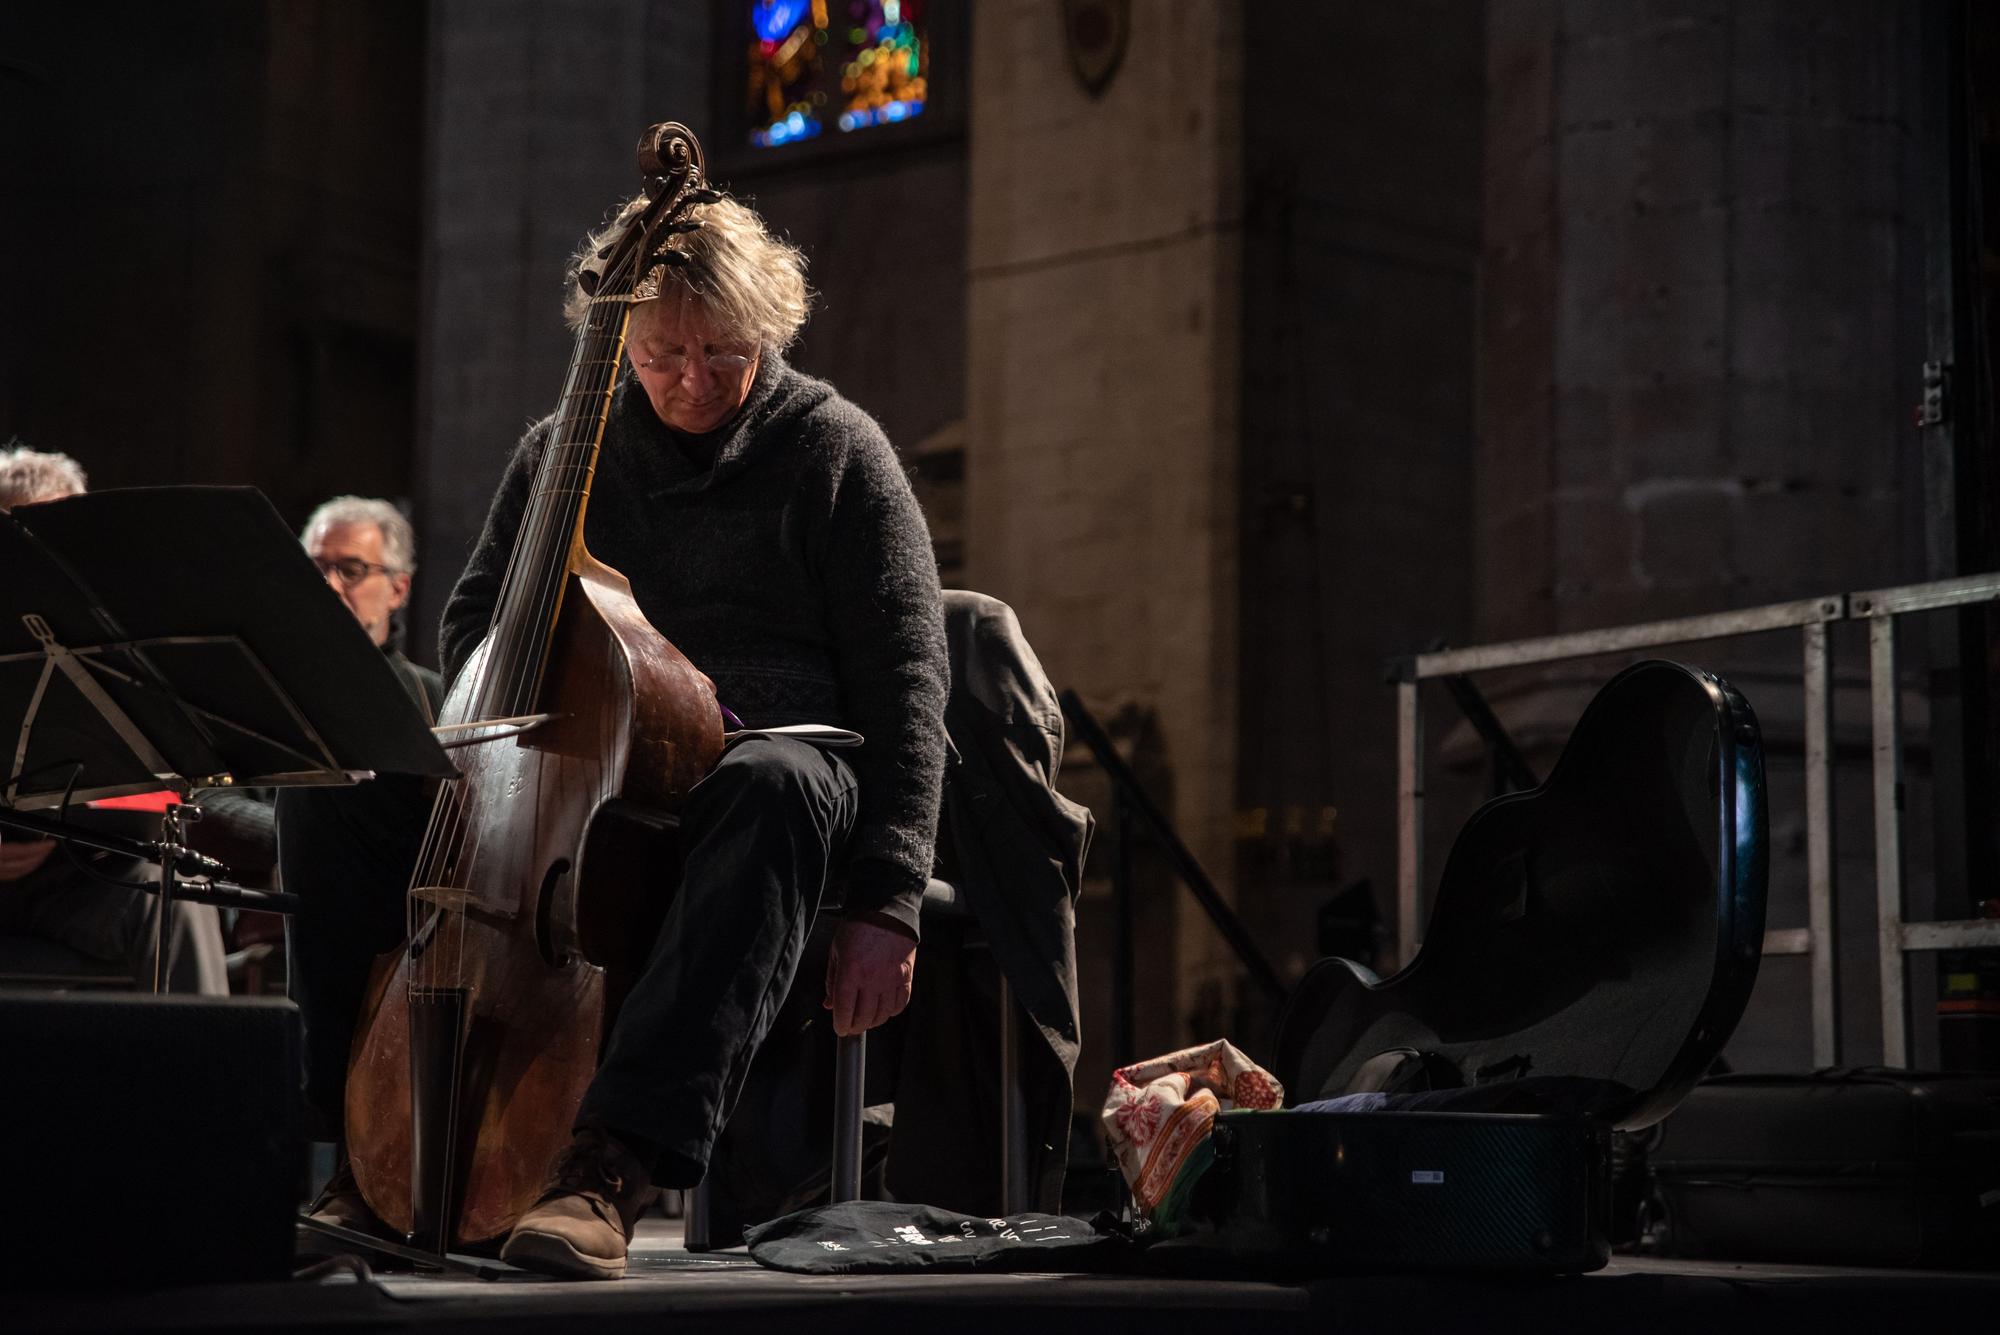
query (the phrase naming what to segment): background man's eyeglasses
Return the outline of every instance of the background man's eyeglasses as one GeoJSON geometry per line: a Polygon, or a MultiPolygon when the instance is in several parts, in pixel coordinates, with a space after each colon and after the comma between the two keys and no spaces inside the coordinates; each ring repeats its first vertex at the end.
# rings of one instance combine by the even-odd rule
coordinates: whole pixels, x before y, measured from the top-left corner
{"type": "Polygon", "coordinates": [[[394,568],[353,557],[339,558],[316,558],[311,558],[323,577],[330,573],[337,574],[343,585],[351,587],[363,582],[371,573],[378,572],[388,576],[400,573],[394,568]]]}

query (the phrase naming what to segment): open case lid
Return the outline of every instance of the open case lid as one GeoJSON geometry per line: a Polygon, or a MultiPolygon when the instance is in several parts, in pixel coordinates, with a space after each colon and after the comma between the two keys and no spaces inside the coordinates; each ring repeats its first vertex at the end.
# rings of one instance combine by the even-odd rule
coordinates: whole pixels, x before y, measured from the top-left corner
{"type": "Polygon", "coordinates": [[[73,800],[172,787],[340,782],[371,771],[448,777],[456,772],[384,655],[325,582],[264,495],[249,488],[167,487],[94,492],[0,515],[0,732],[0,800],[22,808],[54,804],[76,776],[73,800]]]}
{"type": "Polygon", "coordinates": [[[1350,960],[1324,959],[1300,981],[1281,1025],[1276,1071],[1294,1104],[1366,1089],[1399,1049],[1430,1066],[1434,1083],[1474,1085],[1548,1075],[1606,1082],[1596,1110],[1619,1127],[1643,1127],[1665,1116],[1714,1060],[1742,1015],[1761,957],[1767,880],[1767,823],[1763,759],[1756,717],[1740,694],[1711,674],[1675,663],[1649,660],[1620,672],[1590,703],[1544,785],[1485,803],[1462,829],[1446,862],[1423,947],[1405,968],[1385,981],[1350,960]]]}

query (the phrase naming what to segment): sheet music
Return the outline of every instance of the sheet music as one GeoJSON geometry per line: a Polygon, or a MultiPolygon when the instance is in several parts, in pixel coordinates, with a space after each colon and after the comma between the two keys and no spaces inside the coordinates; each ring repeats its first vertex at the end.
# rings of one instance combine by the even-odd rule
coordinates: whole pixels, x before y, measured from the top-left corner
{"type": "Polygon", "coordinates": [[[790,738],[825,747],[854,747],[863,744],[864,738],[859,734],[850,730],[822,724],[798,724],[764,728],[746,728],[724,732],[723,739],[725,748],[743,740],[759,737],[774,738],[790,738]]]}

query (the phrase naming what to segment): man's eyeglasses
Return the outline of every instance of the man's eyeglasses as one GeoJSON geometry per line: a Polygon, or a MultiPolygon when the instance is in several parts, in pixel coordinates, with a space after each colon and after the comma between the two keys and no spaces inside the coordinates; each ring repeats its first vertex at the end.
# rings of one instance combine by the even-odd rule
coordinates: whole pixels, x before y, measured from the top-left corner
{"type": "Polygon", "coordinates": [[[343,586],[353,587],[361,583],[372,573],[379,572],[385,575],[392,575],[399,573],[395,568],[353,557],[335,558],[312,557],[312,561],[323,577],[330,573],[337,574],[343,586]]]}
{"type": "MultiPolygon", "coordinates": [[[[712,373],[720,377],[728,377],[744,373],[754,364],[755,356],[736,353],[720,353],[704,357],[702,361],[712,373]]],[[[640,369],[654,371],[676,378],[684,373],[691,359],[682,352],[671,352],[644,358],[636,363],[640,369]]]]}

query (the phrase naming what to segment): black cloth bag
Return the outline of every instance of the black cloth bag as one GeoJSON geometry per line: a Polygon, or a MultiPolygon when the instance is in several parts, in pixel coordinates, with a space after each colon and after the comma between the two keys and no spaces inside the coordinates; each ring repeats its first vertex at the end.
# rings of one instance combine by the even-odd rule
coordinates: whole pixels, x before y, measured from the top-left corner
{"type": "Polygon", "coordinates": [[[1114,1272],[1133,1268],[1141,1246],[1104,1220],[1102,1225],[1071,1216],[1035,1213],[986,1218],[921,1205],[876,1201],[852,1201],[800,1211],[744,1230],[752,1258],[770,1268],[805,1274],[932,1271],[953,1272],[1051,1271],[1072,1272],[1114,1272]]]}

